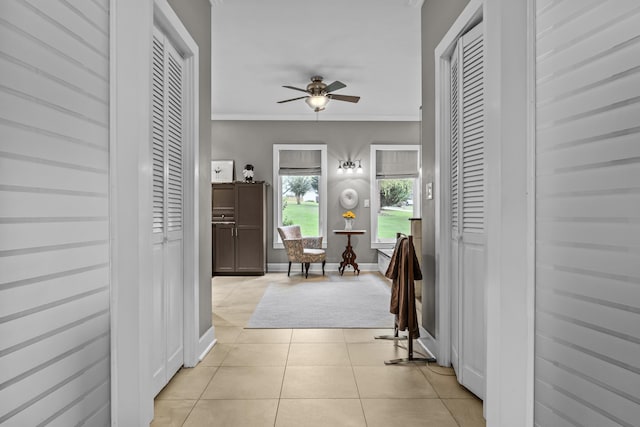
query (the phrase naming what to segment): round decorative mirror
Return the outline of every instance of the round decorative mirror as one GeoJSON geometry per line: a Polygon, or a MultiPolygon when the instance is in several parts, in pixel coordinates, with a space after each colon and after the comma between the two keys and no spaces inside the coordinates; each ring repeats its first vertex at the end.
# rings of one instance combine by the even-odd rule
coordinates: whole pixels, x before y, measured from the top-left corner
{"type": "Polygon", "coordinates": [[[358,194],[356,190],[351,188],[349,188],[342,191],[339,198],[340,204],[343,208],[349,210],[355,208],[358,204],[358,194]]]}

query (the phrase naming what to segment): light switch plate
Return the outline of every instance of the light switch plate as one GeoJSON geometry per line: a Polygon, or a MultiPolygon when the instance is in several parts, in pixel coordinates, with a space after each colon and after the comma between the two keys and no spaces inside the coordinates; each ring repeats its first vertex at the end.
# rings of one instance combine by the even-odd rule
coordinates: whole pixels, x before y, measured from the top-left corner
{"type": "Polygon", "coordinates": [[[369,208],[370,207],[370,203],[369,199],[365,199],[364,202],[364,206],[365,208],[369,208]]]}
{"type": "Polygon", "coordinates": [[[426,199],[430,200],[433,199],[433,184],[434,183],[430,182],[426,184],[426,199]]]}

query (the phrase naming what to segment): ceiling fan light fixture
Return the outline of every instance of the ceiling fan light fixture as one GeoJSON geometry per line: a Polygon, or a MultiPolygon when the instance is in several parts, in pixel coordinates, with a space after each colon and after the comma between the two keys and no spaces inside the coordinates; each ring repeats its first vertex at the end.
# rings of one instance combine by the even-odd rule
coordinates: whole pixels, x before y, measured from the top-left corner
{"type": "Polygon", "coordinates": [[[311,95],[305,99],[305,102],[316,112],[324,110],[329,100],[328,96],[322,95],[311,95]]]}

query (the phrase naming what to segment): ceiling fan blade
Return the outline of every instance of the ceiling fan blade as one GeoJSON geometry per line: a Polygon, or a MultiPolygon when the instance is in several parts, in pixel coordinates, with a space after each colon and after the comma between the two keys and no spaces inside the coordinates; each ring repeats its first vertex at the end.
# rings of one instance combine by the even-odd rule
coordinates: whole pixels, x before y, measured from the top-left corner
{"type": "Polygon", "coordinates": [[[309,96],[301,96],[303,97],[299,97],[285,100],[281,101],[276,102],[278,103],[284,103],[301,99],[307,98],[309,96]]]}
{"type": "Polygon", "coordinates": [[[360,99],[360,97],[358,96],[339,95],[337,94],[329,94],[326,96],[331,99],[348,102],[357,103],[360,99]]]}
{"type": "Polygon", "coordinates": [[[291,86],[286,85],[282,87],[287,88],[300,91],[307,93],[310,93],[305,89],[303,89],[291,86]]]}
{"type": "Polygon", "coordinates": [[[345,84],[339,81],[334,81],[334,82],[328,85],[324,90],[326,93],[329,93],[339,89],[345,88],[346,86],[345,84]]]}

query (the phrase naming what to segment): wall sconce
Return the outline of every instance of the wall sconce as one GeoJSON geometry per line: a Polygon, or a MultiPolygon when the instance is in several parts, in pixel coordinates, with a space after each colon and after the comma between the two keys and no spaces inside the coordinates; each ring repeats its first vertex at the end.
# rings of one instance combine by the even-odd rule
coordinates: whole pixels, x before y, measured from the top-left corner
{"type": "Polygon", "coordinates": [[[361,174],[363,173],[363,169],[361,164],[361,160],[357,160],[353,161],[349,159],[345,161],[343,160],[339,160],[339,165],[337,171],[338,174],[342,174],[345,173],[350,174],[354,173],[354,168],[356,171],[356,173],[361,174]],[[357,162],[357,166],[356,163],[354,163],[357,162]]]}

